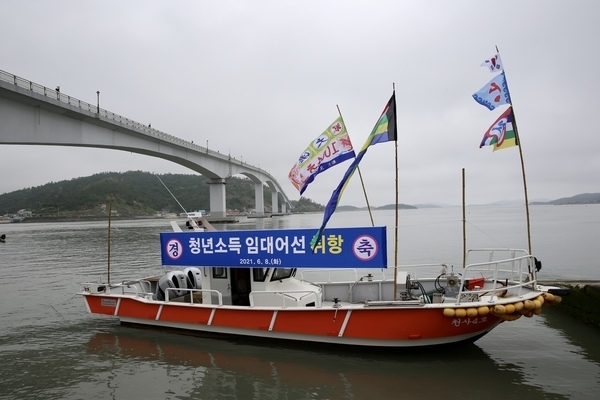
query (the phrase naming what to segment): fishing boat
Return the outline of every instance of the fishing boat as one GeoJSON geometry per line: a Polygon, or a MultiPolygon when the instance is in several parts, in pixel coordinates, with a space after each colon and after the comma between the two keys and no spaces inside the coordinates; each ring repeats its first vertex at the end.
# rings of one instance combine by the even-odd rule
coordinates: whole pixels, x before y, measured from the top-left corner
{"type": "MultiPolygon", "coordinates": [[[[172,328],[205,335],[262,338],[335,345],[393,348],[425,347],[475,341],[488,333],[500,324],[541,313],[543,306],[560,302],[559,289],[538,285],[537,276],[542,264],[532,254],[530,240],[528,249],[489,249],[467,250],[463,239],[463,264],[455,269],[451,263],[440,261],[425,265],[398,265],[398,238],[395,236],[395,261],[388,267],[386,227],[326,228],[327,221],[336,208],[345,187],[369,147],[378,143],[397,142],[396,103],[394,92],[371,133],[327,203],[322,225],[315,235],[314,229],[285,230],[217,231],[204,219],[187,230],[160,233],[162,265],[178,268],[160,276],[152,276],[119,283],[85,283],[81,292],[90,313],[118,317],[122,323],[162,328],[172,328]]],[[[301,156],[293,171],[299,170],[313,155],[315,166],[323,159],[319,154],[337,137],[346,133],[341,115],[301,156]]],[[[302,191],[319,170],[311,167],[312,177],[297,178],[302,174],[289,172],[302,191]]],[[[465,229],[464,173],[463,169],[463,233],[465,229]]],[[[502,119],[499,130],[506,130],[510,124],[502,119]]],[[[396,207],[396,234],[398,225],[398,205],[396,207]]],[[[396,184],[399,180],[396,153],[396,184]]],[[[515,121],[514,143],[518,144],[515,121]]],[[[527,227],[529,240],[529,219],[527,210],[527,227]]]]}
{"type": "Polygon", "coordinates": [[[323,245],[312,251],[308,245],[313,229],[216,231],[205,218],[196,229],[160,233],[162,265],[178,268],[159,276],[152,276],[115,283],[84,283],[80,292],[90,313],[119,318],[121,323],[158,328],[168,328],[217,337],[235,336],[357,346],[394,347],[405,348],[471,342],[485,335],[501,323],[539,314],[543,306],[561,301],[551,288],[538,285],[536,275],[541,263],[523,249],[485,249],[469,251],[467,258],[477,260],[455,271],[444,263],[387,268],[386,227],[337,228],[325,229],[323,245]]]}

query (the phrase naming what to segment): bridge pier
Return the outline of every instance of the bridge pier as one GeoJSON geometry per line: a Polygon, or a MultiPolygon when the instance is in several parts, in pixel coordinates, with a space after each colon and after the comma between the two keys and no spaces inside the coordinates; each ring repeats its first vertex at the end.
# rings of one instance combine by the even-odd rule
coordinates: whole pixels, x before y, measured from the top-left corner
{"type": "Polygon", "coordinates": [[[226,203],[226,191],[225,186],[226,184],[225,179],[219,178],[211,178],[208,182],[209,186],[209,190],[210,206],[211,217],[223,218],[227,216],[226,203]]]}
{"type": "Polygon", "coordinates": [[[278,194],[276,190],[273,190],[272,193],[272,213],[275,214],[279,213],[278,198],[278,194]]]}
{"type": "Polygon", "coordinates": [[[257,215],[264,215],[264,187],[262,182],[257,182],[259,183],[255,183],[255,211],[257,215]]]}

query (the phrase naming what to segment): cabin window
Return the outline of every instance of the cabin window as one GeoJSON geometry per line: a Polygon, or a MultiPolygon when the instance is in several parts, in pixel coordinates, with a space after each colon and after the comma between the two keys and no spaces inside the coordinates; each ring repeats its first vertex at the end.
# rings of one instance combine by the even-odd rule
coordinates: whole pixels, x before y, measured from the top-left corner
{"type": "Polygon", "coordinates": [[[264,282],[269,269],[267,268],[253,268],[253,281],[256,282],[264,282]]]}
{"type": "Polygon", "coordinates": [[[295,270],[294,268],[275,268],[271,280],[272,281],[283,279],[290,278],[295,270]]]}
{"type": "Polygon", "coordinates": [[[226,279],[227,277],[227,272],[226,268],[222,267],[214,267],[212,268],[213,274],[213,278],[220,279],[226,279]]]}

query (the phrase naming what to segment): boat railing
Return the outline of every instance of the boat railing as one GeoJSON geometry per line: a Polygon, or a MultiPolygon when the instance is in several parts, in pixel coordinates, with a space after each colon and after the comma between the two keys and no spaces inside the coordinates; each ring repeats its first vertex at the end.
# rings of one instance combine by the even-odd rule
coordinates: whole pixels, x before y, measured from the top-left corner
{"type": "Polygon", "coordinates": [[[477,249],[468,249],[466,256],[466,264],[472,264],[476,262],[480,262],[486,260],[490,262],[497,259],[502,260],[507,259],[511,259],[524,256],[528,256],[529,254],[526,250],[522,249],[504,248],[479,248],[477,249]],[[474,257],[477,260],[472,261],[474,257]]]}
{"type": "Polygon", "coordinates": [[[521,256],[515,256],[519,252],[512,254],[516,257],[470,264],[465,267],[462,272],[462,276],[463,282],[468,279],[481,277],[492,282],[492,288],[478,287],[467,289],[464,284],[460,286],[456,302],[458,305],[462,301],[468,300],[472,296],[482,296],[491,293],[490,302],[492,302],[495,294],[512,290],[516,290],[515,296],[522,296],[526,287],[533,288],[536,282],[535,274],[532,274],[531,268],[535,261],[534,257],[523,252],[521,256]]]}
{"type": "Polygon", "coordinates": [[[282,308],[287,308],[286,299],[296,302],[307,299],[307,298],[314,297],[315,301],[315,307],[320,308],[322,305],[320,297],[316,291],[308,290],[287,290],[285,291],[252,291],[249,296],[250,307],[255,307],[255,297],[268,296],[279,296],[281,299],[282,305],[281,303],[282,308]],[[303,295],[299,297],[291,296],[292,293],[303,294],[303,295]]]}
{"type": "Polygon", "coordinates": [[[173,301],[177,299],[180,299],[184,296],[178,296],[171,299],[170,293],[175,292],[187,292],[189,295],[189,300],[190,304],[194,304],[194,293],[200,293],[204,294],[206,293],[210,294],[212,301],[212,296],[214,293],[217,297],[219,306],[223,306],[222,294],[220,291],[212,289],[204,289],[182,288],[168,288],[165,292],[165,302],[173,301]]]}
{"type": "Polygon", "coordinates": [[[531,274],[532,267],[535,266],[535,258],[523,250],[518,250],[509,254],[510,258],[494,259],[492,253],[496,250],[492,249],[490,252],[489,260],[485,261],[468,263],[465,267],[463,273],[463,278],[467,278],[479,274],[492,274],[494,280],[499,279],[507,279],[513,281],[521,281],[525,279],[530,280],[534,278],[531,274]]]}
{"type": "Polygon", "coordinates": [[[110,288],[120,288],[122,294],[134,294],[141,297],[145,297],[149,295],[152,295],[151,284],[149,281],[142,279],[139,280],[127,281],[117,284],[111,285],[110,288]]]}

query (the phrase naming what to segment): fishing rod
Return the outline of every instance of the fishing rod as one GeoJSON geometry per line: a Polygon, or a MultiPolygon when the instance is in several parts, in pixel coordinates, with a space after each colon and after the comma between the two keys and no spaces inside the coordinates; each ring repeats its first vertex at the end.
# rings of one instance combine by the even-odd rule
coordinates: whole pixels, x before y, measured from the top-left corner
{"type": "Polygon", "coordinates": [[[173,194],[166,185],[160,178],[157,174],[154,174],[161,183],[173,198],[181,208],[186,215],[191,224],[194,229],[200,229],[200,227],[194,219],[189,216],[189,214],[174,195],[173,194]]]}

